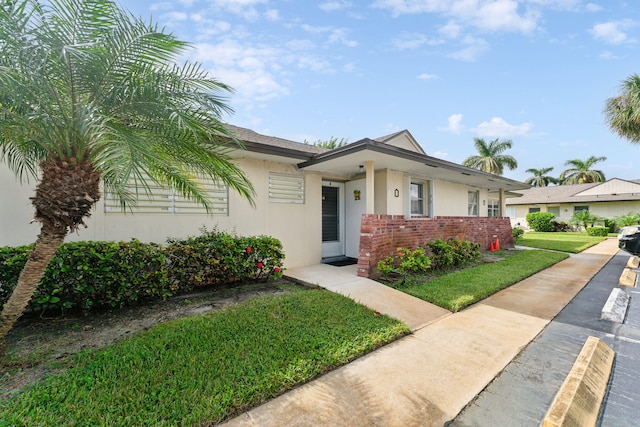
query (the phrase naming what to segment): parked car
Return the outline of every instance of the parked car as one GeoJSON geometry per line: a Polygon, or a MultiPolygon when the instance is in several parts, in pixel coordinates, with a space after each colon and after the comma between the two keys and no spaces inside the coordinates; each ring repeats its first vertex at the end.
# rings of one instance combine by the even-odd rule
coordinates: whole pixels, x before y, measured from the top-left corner
{"type": "Polygon", "coordinates": [[[640,255],[640,225],[635,225],[633,226],[626,226],[620,229],[618,236],[619,248],[624,250],[634,255],[640,255]]]}

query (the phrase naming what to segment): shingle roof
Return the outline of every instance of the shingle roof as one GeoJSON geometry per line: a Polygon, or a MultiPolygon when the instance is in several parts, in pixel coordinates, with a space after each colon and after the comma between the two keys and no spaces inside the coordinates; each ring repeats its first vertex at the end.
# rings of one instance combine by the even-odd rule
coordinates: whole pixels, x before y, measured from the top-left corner
{"type": "Polygon", "coordinates": [[[225,125],[236,138],[244,142],[273,147],[312,154],[318,154],[329,150],[310,144],[297,142],[276,137],[268,136],[260,134],[252,130],[228,124],[225,125]]]}
{"type": "MultiPolygon", "coordinates": [[[[549,203],[577,203],[600,202],[635,200],[640,200],[640,193],[622,193],[586,195],[578,195],[578,194],[603,184],[604,183],[589,183],[587,184],[562,185],[543,187],[534,187],[530,189],[514,191],[516,193],[522,194],[522,197],[512,198],[508,199],[507,205],[551,204],[549,203]]],[[[638,181],[630,181],[636,183],[638,181]]]]}

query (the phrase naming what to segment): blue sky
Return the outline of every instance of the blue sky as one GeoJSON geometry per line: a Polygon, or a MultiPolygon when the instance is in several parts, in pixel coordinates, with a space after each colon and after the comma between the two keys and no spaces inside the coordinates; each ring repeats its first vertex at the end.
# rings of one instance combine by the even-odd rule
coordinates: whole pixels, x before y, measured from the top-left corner
{"type": "Polygon", "coordinates": [[[474,153],[473,137],[511,139],[514,146],[509,152],[520,164],[515,171],[505,170],[506,177],[524,181],[529,175],[524,170],[531,168],[554,167],[552,176],[561,174],[566,160],[606,155],[607,161],[597,165],[608,178],[640,179],[640,147],[617,137],[605,126],[602,111],[607,98],[617,95],[621,81],[640,70],[640,2],[609,0],[328,0],[324,1],[280,0],[120,0],[120,4],[138,16],[149,19],[193,45],[188,58],[202,63],[213,76],[236,89],[227,102],[236,112],[224,120],[262,133],[298,141],[341,137],[353,142],[365,137],[374,138],[407,128],[430,155],[458,163],[474,153]]]}

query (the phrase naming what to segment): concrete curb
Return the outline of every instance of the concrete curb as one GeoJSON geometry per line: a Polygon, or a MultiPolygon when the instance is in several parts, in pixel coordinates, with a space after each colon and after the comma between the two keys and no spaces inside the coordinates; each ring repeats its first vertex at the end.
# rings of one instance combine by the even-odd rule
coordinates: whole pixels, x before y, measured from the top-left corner
{"type": "Polygon", "coordinates": [[[613,288],[601,312],[601,319],[617,323],[623,323],[625,318],[630,298],[630,296],[620,288],[613,288]]]}
{"type": "Polygon", "coordinates": [[[629,269],[630,268],[636,269],[640,267],[640,257],[636,256],[630,256],[628,260],[626,265],[629,269]]]}
{"type": "Polygon", "coordinates": [[[622,273],[619,280],[619,285],[624,286],[635,287],[636,285],[637,277],[637,273],[631,270],[631,268],[625,268],[622,273]]]}
{"type": "Polygon", "coordinates": [[[596,426],[600,410],[607,388],[615,357],[615,353],[611,348],[598,338],[590,336],[587,340],[547,413],[543,422],[543,427],[576,426],[596,426]]]}

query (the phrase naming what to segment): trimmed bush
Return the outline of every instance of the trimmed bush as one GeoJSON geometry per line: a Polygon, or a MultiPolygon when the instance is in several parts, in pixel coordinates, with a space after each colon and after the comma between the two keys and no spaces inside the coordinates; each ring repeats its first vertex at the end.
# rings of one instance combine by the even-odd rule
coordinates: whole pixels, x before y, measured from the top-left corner
{"type": "Polygon", "coordinates": [[[567,223],[566,222],[562,222],[552,221],[553,229],[554,232],[567,232],[571,230],[571,226],[567,223]]]}
{"type": "Polygon", "coordinates": [[[616,233],[618,230],[617,224],[615,220],[616,219],[606,219],[605,217],[604,222],[604,226],[607,228],[609,233],[616,233]]]}
{"type": "Polygon", "coordinates": [[[430,259],[426,254],[424,248],[419,247],[414,250],[406,248],[400,248],[395,256],[389,256],[379,262],[377,266],[377,271],[385,278],[393,274],[404,276],[410,273],[418,273],[427,271],[431,265],[430,259]]]}
{"type": "Polygon", "coordinates": [[[431,260],[432,268],[440,270],[456,267],[475,261],[480,257],[480,244],[468,241],[462,241],[454,239],[450,239],[446,242],[440,239],[436,239],[425,244],[428,250],[429,256],[431,260]]]}
{"type": "Polygon", "coordinates": [[[515,227],[516,228],[512,228],[512,234],[514,241],[515,242],[516,242],[520,239],[521,239],[525,231],[519,228],[515,227]]]}
{"type": "Polygon", "coordinates": [[[278,278],[282,277],[284,255],[281,242],[274,238],[268,236],[248,237],[239,237],[215,230],[209,230],[204,229],[201,235],[181,240],[169,239],[166,249],[168,264],[168,274],[170,283],[182,291],[190,290],[196,287],[216,285],[247,280],[259,280],[266,281],[271,277],[278,278]]]}
{"type": "MultiPolygon", "coordinates": [[[[136,240],[128,242],[88,241],[63,243],[49,265],[30,303],[30,308],[34,310],[78,308],[87,311],[95,307],[120,307],[134,304],[139,300],[162,298],[172,295],[166,276],[165,263],[165,256],[160,245],[143,243],[136,240]]],[[[8,247],[0,248],[0,304],[6,302],[17,283],[18,276],[25,264],[32,245],[13,248],[8,247]]]]}
{"type": "Polygon", "coordinates": [[[599,227],[593,226],[595,227],[588,227],[587,226],[586,231],[589,236],[602,236],[606,237],[607,236],[609,232],[609,228],[607,227],[599,227]]]}
{"type": "MultiPolygon", "coordinates": [[[[116,308],[140,303],[153,299],[162,299],[192,290],[195,286],[210,286],[249,280],[265,280],[281,277],[284,256],[281,243],[276,239],[268,236],[248,237],[237,237],[215,231],[209,232],[205,231],[203,235],[179,241],[173,241],[165,248],[161,245],[133,240],[129,242],[94,241],[70,242],[61,246],[49,265],[30,303],[30,307],[33,311],[76,309],[87,311],[103,307],[116,308]]],[[[0,247],[0,306],[6,303],[16,284],[33,245],[14,247],[0,247]]]]}
{"type": "Polygon", "coordinates": [[[555,215],[549,212],[532,212],[527,214],[526,219],[529,227],[535,231],[540,232],[550,232],[554,230],[553,220],[555,217],[555,215]]]}

